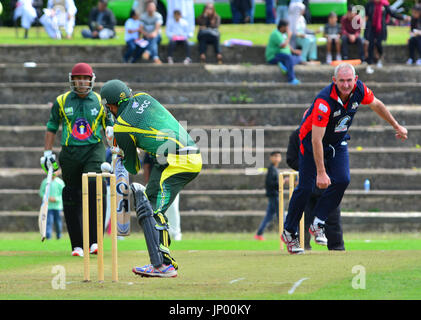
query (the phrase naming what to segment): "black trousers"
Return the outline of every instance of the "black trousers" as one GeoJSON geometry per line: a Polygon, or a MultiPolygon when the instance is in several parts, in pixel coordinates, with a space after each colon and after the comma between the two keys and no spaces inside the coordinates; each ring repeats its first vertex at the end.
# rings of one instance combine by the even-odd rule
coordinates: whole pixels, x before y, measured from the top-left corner
{"type": "Polygon", "coordinates": [[[365,57],[364,56],[364,49],[363,42],[361,38],[362,37],[357,37],[355,43],[350,43],[349,38],[346,36],[342,36],[341,41],[341,51],[342,59],[347,60],[349,59],[349,48],[348,48],[350,44],[352,45],[356,44],[358,48],[359,58],[362,61],[364,61],[365,57]]]}
{"type": "Polygon", "coordinates": [[[184,45],[186,53],[186,57],[190,58],[190,46],[188,42],[188,40],[180,40],[174,41],[170,40],[168,47],[168,57],[173,57],[173,54],[175,49],[177,45],[184,45]]]}
{"type": "MultiPolygon", "coordinates": [[[[329,250],[344,250],[343,232],[342,229],[341,222],[340,207],[336,207],[333,211],[329,213],[328,218],[325,223],[325,231],[328,242],[327,246],[329,250]]],[[[310,243],[311,236],[308,230],[314,219],[314,208],[316,204],[322,193],[320,190],[316,190],[312,195],[305,209],[304,213],[305,235],[305,248],[309,249],[311,248],[310,243]]]]}
{"type": "Polygon", "coordinates": [[[380,59],[381,58],[383,54],[383,48],[382,43],[383,39],[383,35],[382,33],[376,34],[377,33],[373,31],[368,34],[369,47],[368,48],[368,57],[367,62],[368,64],[372,64],[374,59],[374,48],[376,47],[379,54],[380,59]]]}
{"type": "Polygon", "coordinates": [[[198,36],[199,44],[199,54],[206,54],[208,44],[209,45],[213,45],[215,54],[219,54],[221,51],[220,49],[219,36],[215,36],[208,34],[202,34],[198,36]]]}
{"type": "Polygon", "coordinates": [[[416,59],[416,52],[418,52],[418,58],[421,58],[421,36],[410,37],[408,44],[409,50],[409,56],[414,62],[416,59]]]}

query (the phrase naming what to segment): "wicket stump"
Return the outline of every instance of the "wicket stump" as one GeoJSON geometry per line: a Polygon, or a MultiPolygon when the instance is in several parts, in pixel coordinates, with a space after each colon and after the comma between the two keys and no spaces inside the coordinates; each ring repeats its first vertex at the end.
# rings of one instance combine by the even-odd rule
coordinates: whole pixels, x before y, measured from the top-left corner
{"type": "MultiPolygon", "coordinates": [[[[284,201],[284,176],[288,175],[289,179],[288,183],[289,189],[289,199],[290,199],[294,190],[295,186],[295,177],[298,176],[298,172],[294,171],[283,171],[285,172],[280,172],[279,177],[279,235],[281,238],[284,228],[284,206],[285,208],[284,201]]],[[[304,212],[300,221],[299,230],[299,240],[301,248],[304,248],[304,212]]],[[[281,250],[284,250],[284,244],[281,239],[280,243],[282,244],[280,246],[281,250]]]]}
{"type": "Polygon", "coordinates": [[[84,281],[90,281],[90,264],[89,225],[89,178],[96,178],[96,207],[97,223],[98,267],[98,281],[103,282],[104,280],[104,259],[103,236],[104,231],[103,222],[103,178],[110,178],[110,196],[111,200],[110,211],[111,237],[112,247],[111,251],[112,267],[112,281],[117,282],[118,278],[117,247],[117,221],[116,198],[116,178],[114,174],[89,172],[82,175],[82,192],[83,214],[83,240],[84,262],[84,281]]]}

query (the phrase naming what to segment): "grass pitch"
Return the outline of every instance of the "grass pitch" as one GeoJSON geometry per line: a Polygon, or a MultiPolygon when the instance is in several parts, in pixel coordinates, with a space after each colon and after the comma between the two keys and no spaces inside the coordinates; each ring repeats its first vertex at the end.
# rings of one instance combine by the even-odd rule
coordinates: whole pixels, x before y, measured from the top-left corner
{"type": "Polygon", "coordinates": [[[136,276],[131,272],[132,267],[149,263],[143,235],[135,234],[118,242],[119,252],[119,283],[111,283],[110,238],[105,236],[105,283],[96,282],[96,256],[91,256],[91,282],[83,283],[83,258],[70,256],[70,244],[67,234],[60,240],[51,240],[41,244],[38,233],[0,233],[0,299],[98,299],[207,300],[232,300],[338,299],[421,299],[421,234],[346,234],[346,252],[329,252],[313,243],[313,250],[299,256],[293,256],[279,250],[280,243],[276,234],[272,232],[266,234],[267,241],[259,242],[252,239],[253,234],[217,234],[185,233],[182,241],[171,244],[172,253],[180,266],[178,278],[169,279],[149,279],[136,276]]]}

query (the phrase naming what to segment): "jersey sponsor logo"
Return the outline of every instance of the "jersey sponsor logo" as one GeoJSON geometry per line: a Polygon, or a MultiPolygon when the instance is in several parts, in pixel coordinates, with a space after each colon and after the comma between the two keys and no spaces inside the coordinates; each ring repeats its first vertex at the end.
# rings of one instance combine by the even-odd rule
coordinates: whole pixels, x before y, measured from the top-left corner
{"type": "Polygon", "coordinates": [[[335,111],[333,114],[333,117],[336,117],[341,115],[341,110],[337,110],[339,111],[335,111]]]}
{"type": "Polygon", "coordinates": [[[325,105],[321,103],[320,102],[318,109],[324,113],[327,113],[328,111],[328,107],[325,105]]]}
{"type": "Polygon", "coordinates": [[[132,108],[136,108],[137,108],[136,113],[138,114],[142,114],[145,110],[146,108],[150,106],[151,102],[147,100],[144,100],[140,106],[137,102],[133,103],[132,108]],[[136,107],[135,107],[135,103],[137,104],[136,107]]]}
{"type": "Polygon", "coordinates": [[[78,118],[75,122],[72,131],[72,136],[78,140],[83,141],[89,139],[93,133],[91,128],[89,124],[86,119],[82,118],[78,118]]]}
{"type": "Polygon", "coordinates": [[[348,129],[348,124],[351,119],[351,117],[350,116],[346,116],[342,118],[341,118],[335,128],[335,132],[337,133],[342,132],[346,132],[348,129]]]}
{"type": "Polygon", "coordinates": [[[358,102],[354,102],[352,105],[352,110],[353,110],[357,109],[359,105],[358,102]]]}
{"type": "Polygon", "coordinates": [[[64,110],[64,111],[67,116],[69,116],[73,115],[73,107],[66,107],[64,110]]]}

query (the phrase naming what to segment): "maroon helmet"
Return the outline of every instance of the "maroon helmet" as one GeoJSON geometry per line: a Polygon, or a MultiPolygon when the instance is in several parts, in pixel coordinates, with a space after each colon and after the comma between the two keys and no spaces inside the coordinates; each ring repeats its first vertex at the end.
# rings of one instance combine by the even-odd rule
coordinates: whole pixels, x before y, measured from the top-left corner
{"type": "Polygon", "coordinates": [[[95,81],[95,75],[93,72],[92,68],[89,64],[85,63],[77,63],[77,64],[73,66],[71,73],[69,73],[69,79],[71,90],[76,93],[89,93],[93,88],[95,81]],[[72,76],[88,76],[91,78],[89,84],[90,85],[80,86],[81,85],[76,86],[75,81],[72,76]]]}

